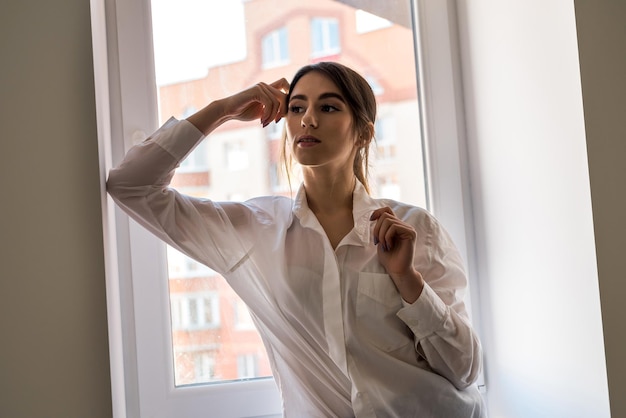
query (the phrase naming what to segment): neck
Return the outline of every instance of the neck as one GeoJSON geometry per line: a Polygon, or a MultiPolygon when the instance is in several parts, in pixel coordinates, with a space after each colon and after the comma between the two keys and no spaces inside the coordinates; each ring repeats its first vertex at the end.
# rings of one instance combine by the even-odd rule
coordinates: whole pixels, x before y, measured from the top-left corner
{"type": "Polygon", "coordinates": [[[346,209],[352,211],[353,195],[356,179],[352,173],[346,176],[328,175],[321,175],[312,171],[304,172],[304,187],[306,191],[308,207],[316,214],[323,213],[331,213],[346,209]]]}

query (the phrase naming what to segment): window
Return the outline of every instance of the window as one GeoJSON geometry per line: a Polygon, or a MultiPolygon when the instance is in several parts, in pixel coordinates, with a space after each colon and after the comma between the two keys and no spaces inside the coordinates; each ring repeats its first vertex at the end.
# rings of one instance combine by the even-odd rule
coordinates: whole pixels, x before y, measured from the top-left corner
{"type": "MultiPolygon", "coordinates": [[[[186,159],[181,162],[179,169],[180,170],[188,172],[199,172],[208,171],[208,153],[206,143],[200,143],[186,159]]],[[[193,106],[187,106],[182,111],[179,119],[182,119],[192,115],[198,110],[193,106]]]]}
{"type": "Polygon", "coordinates": [[[211,381],[216,380],[215,369],[215,359],[210,352],[202,352],[194,355],[194,368],[196,378],[194,379],[197,381],[211,381]]]}
{"type": "MultiPolygon", "coordinates": [[[[378,97],[382,115],[393,115],[396,137],[397,171],[386,171],[383,161],[371,161],[376,171],[371,175],[376,196],[384,194],[432,209],[447,226],[464,255],[468,253],[466,243],[471,242],[471,230],[463,221],[467,197],[462,153],[459,144],[460,120],[454,60],[450,4],[436,0],[395,2],[392,10],[387,7],[385,17],[394,23],[384,31],[374,31],[362,36],[356,32],[356,13],[340,1],[321,0],[315,4],[341,19],[309,18],[301,2],[285,2],[277,10],[259,9],[253,17],[253,7],[266,0],[250,2],[219,2],[219,9],[209,14],[216,31],[210,39],[255,39],[242,34],[255,34],[256,28],[284,26],[261,39],[261,46],[234,41],[225,52],[202,36],[191,36],[179,45],[199,38],[212,62],[184,62],[185,55],[166,56],[177,48],[162,42],[185,28],[197,13],[185,8],[193,2],[171,2],[179,14],[155,14],[152,26],[147,23],[151,16],[146,2],[135,0],[92,0],[93,42],[96,64],[96,91],[103,171],[117,165],[136,138],[143,138],[164,121],[159,119],[158,103],[165,118],[191,108],[200,108],[212,99],[276,74],[277,65],[281,66],[279,74],[289,77],[312,58],[333,57],[376,79],[378,97]],[[311,40],[311,53],[296,59],[288,55],[287,38],[293,34],[311,40]],[[366,38],[377,36],[377,32],[395,36],[398,41],[393,47],[373,50],[366,38]],[[175,75],[161,66],[185,68],[186,76],[175,75]],[[419,30],[412,30],[412,23],[433,19],[438,25],[418,25],[419,30]],[[152,37],[150,26],[154,27],[154,55],[160,67],[152,68],[152,37]],[[344,56],[338,34],[352,49],[344,56]],[[309,27],[310,33],[291,33],[287,31],[309,27]]],[[[260,340],[224,282],[210,270],[180,258],[120,212],[109,200],[105,210],[108,291],[113,392],[116,416],[203,416],[209,405],[216,416],[279,416],[280,402],[274,383],[268,377],[269,369],[260,340]],[[249,338],[255,349],[241,350],[241,337],[249,338]],[[247,380],[221,384],[225,380],[236,380],[245,374],[247,380]],[[230,324],[229,334],[213,334],[223,331],[230,324]]],[[[256,190],[239,190],[243,183],[231,184],[237,176],[214,175],[199,188],[180,176],[177,188],[222,199],[265,193],[289,193],[289,187],[275,176],[277,140],[256,127],[249,126],[216,132],[212,142],[221,147],[230,137],[246,138],[233,152],[247,152],[246,179],[256,190]]],[[[206,152],[206,168],[221,165],[229,151],[206,152]]],[[[169,0],[152,0],[154,10],[161,10],[169,0]]],[[[242,155],[233,158],[235,168],[242,155]]],[[[387,135],[383,122],[383,145],[387,135]]]]}
{"type": "Polygon", "coordinates": [[[396,142],[397,142],[395,121],[393,115],[379,115],[375,124],[376,142],[374,149],[379,160],[386,161],[393,161],[396,156],[396,142]]]}
{"type": "Polygon", "coordinates": [[[234,302],[234,326],[236,330],[251,330],[255,329],[250,313],[247,307],[243,301],[236,299],[234,302]]]}
{"type": "Polygon", "coordinates": [[[282,119],[277,123],[273,123],[271,124],[266,127],[267,132],[266,133],[267,138],[271,140],[275,140],[280,139],[284,129],[284,119],[282,119]]]}
{"type": "Polygon", "coordinates": [[[181,386],[197,384],[203,382],[210,382],[218,380],[220,378],[216,375],[215,364],[214,351],[206,351],[202,348],[187,350],[179,350],[175,355],[176,361],[179,366],[175,372],[175,379],[181,386]]]}
{"type": "Polygon", "coordinates": [[[392,199],[401,200],[402,193],[401,192],[401,188],[397,180],[396,176],[392,175],[386,175],[386,176],[379,178],[378,182],[381,195],[387,196],[392,199]]]}
{"type": "Polygon", "coordinates": [[[373,91],[376,96],[380,96],[384,93],[384,89],[380,84],[376,78],[370,75],[365,75],[365,77],[373,91]]]}
{"type": "Polygon", "coordinates": [[[238,356],[237,360],[238,372],[238,377],[241,379],[252,378],[258,375],[258,370],[257,362],[258,364],[257,358],[255,354],[247,354],[238,356]]]}
{"type": "Polygon", "coordinates": [[[281,66],[287,64],[289,60],[289,55],[287,37],[287,31],[284,27],[271,32],[262,38],[262,47],[263,67],[268,68],[281,66]]]}
{"type": "Polygon", "coordinates": [[[324,18],[313,18],[311,21],[311,56],[316,58],[335,55],[340,52],[339,27],[338,19],[324,18]]]}
{"type": "Polygon", "coordinates": [[[199,144],[186,159],[182,161],[179,170],[190,172],[207,172],[209,168],[208,165],[208,157],[207,146],[205,142],[199,144]]]}
{"type": "Polygon", "coordinates": [[[214,328],[220,325],[219,306],[219,298],[217,294],[197,293],[185,294],[171,293],[170,299],[171,301],[171,317],[172,329],[175,331],[214,328]]]}
{"type": "Polygon", "coordinates": [[[248,168],[249,164],[249,158],[247,149],[241,141],[229,141],[224,144],[225,164],[229,171],[239,171],[248,168]]]}
{"type": "Polygon", "coordinates": [[[212,269],[189,258],[175,249],[167,246],[168,272],[169,278],[176,279],[195,278],[209,276],[217,274],[212,269]]]}

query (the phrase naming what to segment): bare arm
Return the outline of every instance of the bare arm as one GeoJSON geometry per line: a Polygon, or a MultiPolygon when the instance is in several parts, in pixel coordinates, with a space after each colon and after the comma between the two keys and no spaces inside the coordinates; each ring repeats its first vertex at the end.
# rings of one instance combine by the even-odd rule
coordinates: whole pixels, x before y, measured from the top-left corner
{"type": "Polygon", "coordinates": [[[273,121],[278,121],[286,114],[287,110],[285,102],[289,84],[284,78],[270,84],[259,83],[234,95],[213,102],[186,119],[205,135],[207,135],[226,121],[231,120],[249,121],[259,119],[264,127],[273,121]]]}

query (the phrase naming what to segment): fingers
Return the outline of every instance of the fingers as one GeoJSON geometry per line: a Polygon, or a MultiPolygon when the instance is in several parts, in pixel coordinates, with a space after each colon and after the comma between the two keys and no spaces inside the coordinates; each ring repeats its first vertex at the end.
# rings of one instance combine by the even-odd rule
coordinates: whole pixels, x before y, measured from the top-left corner
{"type": "Polygon", "coordinates": [[[288,81],[284,78],[280,78],[282,79],[277,80],[270,84],[270,86],[271,86],[282,92],[283,94],[287,94],[289,90],[290,85],[288,81]]]}
{"type": "Polygon", "coordinates": [[[283,78],[270,84],[262,83],[258,83],[257,86],[261,92],[260,100],[263,106],[263,113],[261,117],[261,122],[265,128],[272,121],[277,122],[287,113],[286,94],[289,88],[289,84],[286,79],[283,78]]]}
{"type": "Polygon", "coordinates": [[[373,236],[374,244],[376,245],[380,244],[385,251],[391,251],[394,247],[395,240],[414,240],[416,237],[416,233],[413,227],[397,218],[391,208],[386,207],[375,210],[369,219],[376,222],[373,231],[373,236]]]}
{"type": "Polygon", "coordinates": [[[383,213],[387,213],[391,215],[395,215],[393,211],[390,207],[385,207],[377,209],[371,214],[370,220],[377,220],[383,213]]]}
{"type": "Polygon", "coordinates": [[[276,118],[280,108],[280,101],[275,93],[275,89],[264,83],[259,83],[255,86],[258,91],[258,95],[257,99],[261,105],[261,112],[260,120],[264,128],[275,118],[276,118]]]}

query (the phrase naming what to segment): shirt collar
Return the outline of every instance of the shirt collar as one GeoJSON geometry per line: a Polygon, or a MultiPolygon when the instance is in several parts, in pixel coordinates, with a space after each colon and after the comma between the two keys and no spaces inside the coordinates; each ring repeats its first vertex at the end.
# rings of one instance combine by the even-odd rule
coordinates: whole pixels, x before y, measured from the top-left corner
{"type": "MultiPolygon", "coordinates": [[[[357,180],[355,186],[353,193],[353,215],[354,227],[344,240],[349,244],[357,244],[366,245],[370,240],[371,231],[374,225],[370,218],[373,211],[384,206],[381,201],[375,199],[370,196],[361,182],[357,180]]],[[[319,222],[308,206],[305,189],[303,184],[301,184],[295,198],[293,206],[293,213],[299,219],[302,226],[314,228],[319,227],[319,222]]]]}

